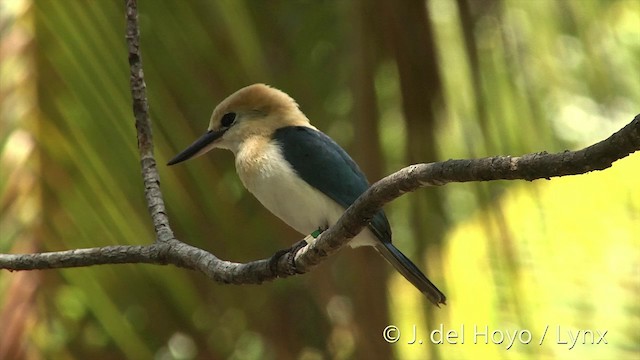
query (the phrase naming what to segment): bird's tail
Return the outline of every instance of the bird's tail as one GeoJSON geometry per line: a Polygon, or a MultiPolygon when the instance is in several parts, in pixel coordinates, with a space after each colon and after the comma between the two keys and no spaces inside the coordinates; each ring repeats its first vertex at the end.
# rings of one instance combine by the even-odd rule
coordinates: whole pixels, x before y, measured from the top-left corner
{"type": "Polygon", "coordinates": [[[390,242],[379,242],[375,247],[378,252],[398,271],[419,290],[426,295],[429,300],[435,305],[439,307],[439,304],[446,304],[446,296],[422,273],[418,267],[390,242]]]}

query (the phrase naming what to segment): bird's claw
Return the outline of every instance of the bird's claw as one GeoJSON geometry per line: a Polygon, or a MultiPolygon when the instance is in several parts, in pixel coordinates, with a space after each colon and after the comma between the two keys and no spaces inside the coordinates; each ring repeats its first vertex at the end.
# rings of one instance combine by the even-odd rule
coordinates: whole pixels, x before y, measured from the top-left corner
{"type": "Polygon", "coordinates": [[[293,245],[288,249],[279,250],[273,255],[269,261],[269,266],[272,273],[277,276],[278,272],[277,271],[279,261],[281,257],[286,256],[287,264],[287,269],[286,273],[289,275],[295,275],[293,274],[303,273],[298,271],[295,262],[295,257],[298,251],[308,244],[304,239],[299,241],[293,245]]]}

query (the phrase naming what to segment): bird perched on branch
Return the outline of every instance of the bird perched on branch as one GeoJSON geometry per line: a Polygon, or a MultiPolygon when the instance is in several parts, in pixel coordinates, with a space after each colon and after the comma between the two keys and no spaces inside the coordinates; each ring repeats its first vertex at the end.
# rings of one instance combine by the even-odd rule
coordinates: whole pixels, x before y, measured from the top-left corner
{"type": "MultiPolygon", "coordinates": [[[[336,222],[350,205],[368,189],[369,185],[363,173],[347,153],[333,140],[313,126],[292,98],[282,91],[263,84],[255,84],[240,89],[220,103],[213,112],[207,132],[167,164],[172,165],[203,154],[214,148],[228,149],[234,153],[237,173],[245,187],[270,211],[290,226],[304,235],[314,234],[313,238],[336,222]]],[[[349,242],[350,247],[372,246],[436,306],[446,301],[445,295],[403,254],[391,243],[391,229],[384,212],[380,210],[375,214],[366,228],[349,242]]]]}

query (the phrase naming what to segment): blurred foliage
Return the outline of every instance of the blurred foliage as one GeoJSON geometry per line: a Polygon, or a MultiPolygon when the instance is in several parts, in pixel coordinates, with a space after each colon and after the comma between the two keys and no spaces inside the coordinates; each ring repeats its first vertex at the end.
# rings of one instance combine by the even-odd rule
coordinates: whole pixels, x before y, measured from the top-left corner
{"type": "MultiPolygon", "coordinates": [[[[387,206],[398,247],[417,260],[448,296],[448,306],[436,310],[401,277],[373,271],[389,266],[369,249],[345,250],[306,275],[255,286],[216,285],[199,274],[172,267],[123,265],[41,272],[0,273],[0,358],[59,359],[302,359],[395,358],[625,359],[640,353],[640,189],[640,159],[636,153],[606,171],[548,181],[450,185],[409,194],[387,206]],[[474,340],[474,327],[513,334],[527,330],[533,337],[529,344],[474,340]],[[607,344],[558,344],[580,329],[607,330],[607,344]],[[465,343],[433,345],[427,336],[441,326],[446,331],[464,326],[465,343]],[[391,323],[400,329],[401,339],[392,345],[383,340],[382,329],[391,323]],[[422,342],[411,344],[414,328],[422,342]],[[537,344],[548,325],[544,344],[537,344]]],[[[635,0],[483,0],[431,0],[425,3],[427,25],[405,20],[417,2],[365,1],[139,1],[143,60],[159,165],[204,132],[212,108],[230,93],[250,83],[266,82],[292,94],[313,123],[354,154],[375,179],[415,161],[430,161],[419,145],[433,148],[440,159],[575,149],[607,137],[634,117],[640,101],[640,3],[635,0]],[[424,64],[422,44],[412,41],[422,29],[434,46],[432,71],[439,79],[430,96],[410,90],[408,78],[424,64]],[[423,96],[425,117],[408,117],[407,95],[423,96]],[[434,119],[422,145],[415,132],[428,116],[434,119]],[[403,58],[408,45],[416,48],[413,58],[403,58]],[[361,138],[370,128],[378,138],[361,138]]],[[[0,248],[4,252],[49,251],[116,244],[145,244],[154,240],[141,185],[129,91],[122,1],[11,0],[1,2],[0,130],[0,248]]],[[[174,230],[181,240],[208,250],[224,259],[243,261],[264,258],[296,241],[300,236],[279,222],[242,188],[234,172],[232,154],[218,151],[173,169],[160,165],[162,187],[174,230]]]]}

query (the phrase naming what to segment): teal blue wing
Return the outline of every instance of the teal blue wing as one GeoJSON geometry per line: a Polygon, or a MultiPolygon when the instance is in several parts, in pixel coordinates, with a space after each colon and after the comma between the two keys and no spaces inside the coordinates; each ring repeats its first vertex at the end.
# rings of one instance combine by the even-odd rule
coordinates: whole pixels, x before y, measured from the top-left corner
{"type": "MultiPolygon", "coordinates": [[[[280,144],[285,159],[303,180],[335,201],[346,209],[361,195],[369,188],[369,184],[365,176],[357,165],[343,149],[329,137],[323,133],[308,127],[294,126],[277,129],[272,137],[280,144]]],[[[384,213],[381,209],[371,220],[369,226],[373,233],[383,242],[391,242],[391,231],[389,223],[384,213]]]]}

